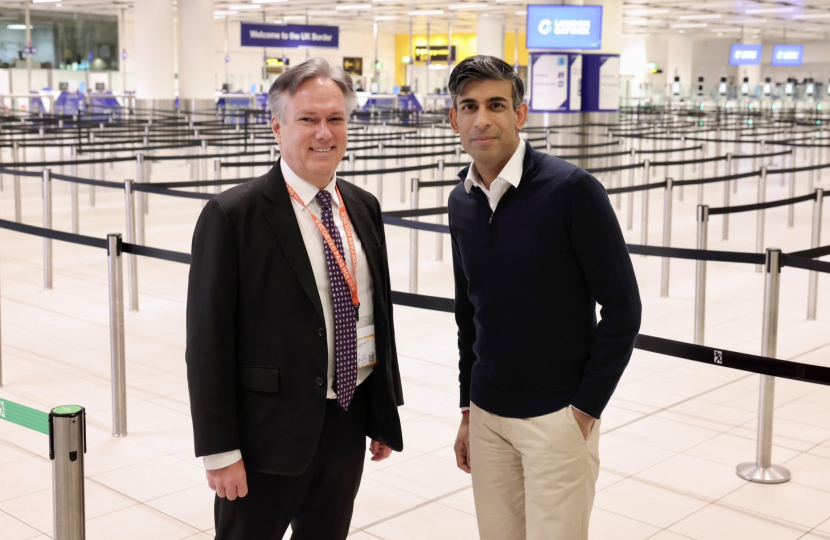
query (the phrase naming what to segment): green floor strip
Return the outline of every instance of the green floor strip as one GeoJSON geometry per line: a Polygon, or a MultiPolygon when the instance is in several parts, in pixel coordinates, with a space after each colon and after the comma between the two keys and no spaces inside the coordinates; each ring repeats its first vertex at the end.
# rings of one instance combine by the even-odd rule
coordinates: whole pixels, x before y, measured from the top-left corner
{"type": "Polygon", "coordinates": [[[39,432],[45,434],[49,435],[49,415],[47,413],[0,398],[0,420],[8,421],[39,432]]]}

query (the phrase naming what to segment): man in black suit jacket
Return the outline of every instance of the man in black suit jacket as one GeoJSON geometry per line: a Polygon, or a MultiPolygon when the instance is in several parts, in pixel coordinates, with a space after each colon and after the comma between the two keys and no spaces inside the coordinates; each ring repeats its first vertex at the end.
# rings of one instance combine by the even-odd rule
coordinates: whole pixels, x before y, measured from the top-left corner
{"type": "Polygon", "coordinates": [[[290,523],[295,540],[345,540],[363,468],[367,436],[371,438],[372,460],[379,461],[403,447],[397,406],[403,404],[393,328],[390,281],[380,205],[372,195],[334,175],[346,149],[348,115],[357,104],[350,77],[340,68],[314,58],[288,71],[273,84],[268,94],[273,128],[282,156],[268,174],[217,195],[203,210],[194,233],[187,305],[187,362],[196,455],[204,457],[209,485],[217,491],[215,510],[217,540],[281,540],[290,523]]]}

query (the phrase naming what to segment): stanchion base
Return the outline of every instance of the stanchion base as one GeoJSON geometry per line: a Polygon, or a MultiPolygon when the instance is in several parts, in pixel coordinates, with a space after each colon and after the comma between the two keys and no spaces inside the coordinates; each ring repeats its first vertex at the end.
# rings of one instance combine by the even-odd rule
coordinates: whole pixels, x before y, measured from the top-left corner
{"type": "Polygon", "coordinates": [[[781,466],[775,465],[768,467],[759,467],[755,462],[749,462],[737,465],[736,472],[738,476],[748,481],[766,484],[774,484],[785,483],[791,479],[791,474],[789,470],[781,466]]]}

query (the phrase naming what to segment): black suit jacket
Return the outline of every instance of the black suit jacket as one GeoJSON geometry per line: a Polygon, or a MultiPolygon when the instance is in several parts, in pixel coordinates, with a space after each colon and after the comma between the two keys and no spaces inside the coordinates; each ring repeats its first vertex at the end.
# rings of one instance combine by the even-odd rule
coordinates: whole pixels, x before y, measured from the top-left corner
{"type": "MultiPolygon", "coordinates": [[[[219,194],[205,206],[194,231],[187,306],[187,371],[197,457],[241,449],[247,470],[295,476],[306,470],[318,444],[326,405],[328,352],[323,312],[312,269],[278,162],[266,175],[219,194]]],[[[368,436],[400,452],[403,445],[397,406],[403,404],[392,318],[391,289],[380,204],[372,195],[348,182],[337,180],[354,229],[362,243],[373,282],[373,299],[378,362],[372,375],[363,383],[369,386],[371,398],[368,436]]]]}

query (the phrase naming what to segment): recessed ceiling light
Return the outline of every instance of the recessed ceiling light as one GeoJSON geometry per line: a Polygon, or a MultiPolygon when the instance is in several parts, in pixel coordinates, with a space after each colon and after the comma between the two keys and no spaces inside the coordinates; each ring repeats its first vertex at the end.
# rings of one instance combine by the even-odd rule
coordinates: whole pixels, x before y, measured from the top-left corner
{"type": "Polygon", "coordinates": [[[713,19],[718,19],[722,18],[722,14],[709,14],[707,15],[683,15],[678,17],[679,20],[692,20],[713,19]]]}
{"type": "Polygon", "coordinates": [[[233,5],[229,6],[230,11],[231,10],[244,10],[261,9],[262,6],[258,5],[244,4],[246,5],[233,5]]]}
{"type": "Polygon", "coordinates": [[[651,15],[658,14],[665,14],[671,11],[668,9],[642,9],[638,10],[625,11],[624,15],[631,16],[651,15]]]}
{"type": "Polygon", "coordinates": [[[450,10],[465,10],[469,9],[470,10],[485,9],[489,6],[485,3],[464,3],[460,4],[451,4],[448,6],[450,10]]]}
{"type": "MultiPolygon", "coordinates": [[[[7,24],[7,29],[14,30],[25,30],[27,25],[23,24],[9,24],[8,26],[7,24]]],[[[33,26],[30,25],[29,28],[33,30],[33,26]]]]}
{"type": "Polygon", "coordinates": [[[807,19],[826,18],[830,17],[830,13],[820,13],[816,14],[797,14],[792,17],[795,19],[807,19]]]}
{"type": "Polygon", "coordinates": [[[729,24],[738,24],[742,25],[751,24],[760,24],[767,23],[767,19],[731,19],[733,20],[724,21],[724,23],[729,24]]]}
{"type": "Polygon", "coordinates": [[[690,23],[688,24],[673,24],[669,26],[672,28],[679,28],[677,29],[686,28],[701,28],[706,27],[709,25],[705,23],[690,23]]]}
{"type": "Polygon", "coordinates": [[[400,17],[394,16],[376,16],[373,20],[378,21],[396,20],[400,17]]]}
{"type": "Polygon", "coordinates": [[[785,13],[794,11],[794,7],[777,7],[775,8],[759,8],[747,9],[745,13],[751,14],[774,13],[785,13]]]}
{"type": "Polygon", "coordinates": [[[420,10],[416,11],[411,11],[408,13],[410,16],[431,15],[440,15],[444,13],[443,10],[420,10]]]}
{"type": "Polygon", "coordinates": [[[32,0],[32,3],[36,4],[45,3],[55,3],[61,1],[59,0],[32,0]]]}
{"type": "Polygon", "coordinates": [[[338,5],[334,8],[339,11],[342,10],[355,10],[370,9],[372,4],[356,4],[352,5],[338,5]]]}
{"type": "Polygon", "coordinates": [[[253,3],[256,4],[279,3],[277,2],[286,2],[289,0],[252,0],[253,3]]]}
{"type": "Polygon", "coordinates": [[[284,19],[285,21],[292,20],[304,20],[307,18],[304,16],[285,16],[284,19]]]}

